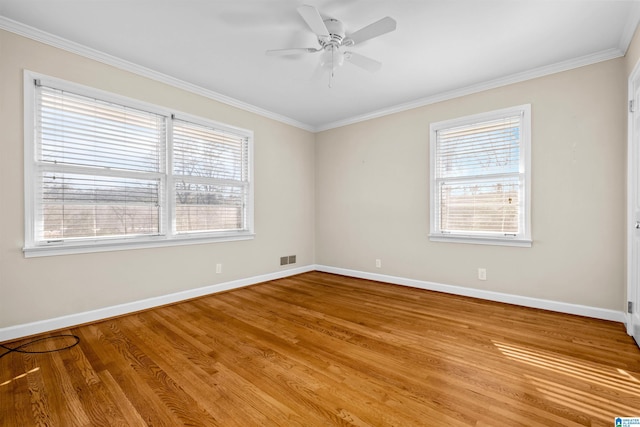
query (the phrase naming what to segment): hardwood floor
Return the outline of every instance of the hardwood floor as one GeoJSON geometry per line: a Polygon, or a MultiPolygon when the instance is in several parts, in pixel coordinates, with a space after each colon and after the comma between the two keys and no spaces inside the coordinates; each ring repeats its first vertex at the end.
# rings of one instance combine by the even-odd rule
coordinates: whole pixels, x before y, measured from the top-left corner
{"type": "MultiPolygon", "coordinates": [[[[314,272],[55,333],[71,333],[80,337],[80,343],[71,349],[45,354],[8,354],[0,359],[0,423],[4,426],[142,426],[146,425],[277,426],[614,426],[614,416],[640,416],[640,352],[621,324],[525,308],[327,274],[314,272]]],[[[30,347],[34,350],[64,345],[62,338],[30,347]]],[[[22,342],[5,344],[13,348],[22,342]]]]}

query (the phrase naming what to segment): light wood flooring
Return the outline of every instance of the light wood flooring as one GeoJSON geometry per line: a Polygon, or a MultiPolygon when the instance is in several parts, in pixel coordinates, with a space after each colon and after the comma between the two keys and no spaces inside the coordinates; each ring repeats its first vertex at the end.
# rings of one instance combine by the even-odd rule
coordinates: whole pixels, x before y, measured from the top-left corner
{"type": "MultiPolygon", "coordinates": [[[[317,272],[313,272],[58,332],[75,334],[82,340],[75,348],[47,354],[8,354],[0,359],[0,425],[5,426],[274,426],[614,426],[614,416],[640,416],[640,352],[621,324],[513,306],[317,272]]],[[[40,343],[40,347],[62,345],[61,339],[40,343]]],[[[25,340],[4,345],[17,346],[25,340]]]]}

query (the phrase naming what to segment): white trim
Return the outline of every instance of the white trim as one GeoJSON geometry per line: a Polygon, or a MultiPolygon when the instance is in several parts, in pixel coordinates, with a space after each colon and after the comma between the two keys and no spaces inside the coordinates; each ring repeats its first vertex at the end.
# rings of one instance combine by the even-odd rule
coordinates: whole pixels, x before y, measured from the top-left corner
{"type": "Polygon", "coordinates": [[[33,172],[36,168],[35,155],[35,145],[33,142],[35,139],[35,107],[36,103],[35,96],[35,90],[33,90],[35,74],[25,70],[23,74],[23,109],[24,119],[23,128],[24,132],[23,147],[24,158],[23,159],[23,170],[24,184],[23,188],[24,196],[24,242],[33,242],[35,238],[34,232],[35,228],[35,215],[33,214],[36,205],[34,189],[35,185],[33,172]]]}
{"type": "Polygon", "coordinates": [[[234,107],[314,133],[341,127],[401,112],[476,93],[593,64],[624,56],[635,31],[632,24],[628,24],[619,43],[619,48],[612,48],[591,54],[476,84],[450,91],[440,93],[349,118],[315,126],[272,112],[150,69],[51,34],[0,15],[0,29],[8,31],[16,34],[133,73],[234,107]]]}
{"type": "Polygon", "coordinates": [[[590,65],[624,56],[625,52],[619,49],[613,48],[576,58],[518,73],[492,80],[445,92],[440,93],[412,101],[341,120],[321,125],[315,127],[315,133],[341,127],[417,108],[497,88],[581,67],[590,65]]]}
{"type": "MultiPolygon", "coordinates": [[[[253,206],[254,200],[253,165],[254,131],[207,119],[98,89],[34,72],[24,69],[24,127],[25,233],[25,244],[23,250],[25,258],[35,257],[122,250],[221,242],[253,239],[255,235],[254,231],[253,206]],[[103,175],[122,177],[134,177],[139,174],[142,179],[156,178],[162,181],[162,203],[160,228],[161,232],[157,235],[92,238],[47,243],[36,240],[35,226],[38,219],[34,213],[34,209],[37,205],[34,181],[35,172],[41,167],[37,163],[34,151],[35,123],[35,89],[34,80],[45,86],[49,86],[82,95],[164,116],[167,121],[167,139],[164,151],[166,171],[140,173],[133,171],[106,170],[99,172],[103,175]],[[243,181],[246,189],[246,218],[246,230],[233,231],[180,233],[175,232],[175,194],[173,185],[172,142],[171,135],[174,117],[231,134],[247,140],[248,148],[248,182],[243,181]]],[[[48,171],[57,170],[61,172],[86,173],[86,168],[82,166],[66,165],[48,165],[48,171]]]]}
{"type": "Polygon", "coordinates": [[[380,274],[321,265],[316,265],[316,270],[318,271],[382,282],[445,293],[470,297],[551,311],[588,317],[624,323],[625,317],[624,312],[607,309],[561,302],[490,291],[438,283],[380,274]]]}
{"type": "Polygon", "coordinates": [[[531,213],[531,104],[521,105],[454,118],[431,123],[429,127],[429,133],[430,201],[430,230],[429,237],[430,241],[443,242],[528,247],[532,247],[531,213]],[[520,143],[519,169],[517,173],[496,173],[488,175],[462,176],[458,178],[445,179],[438,176],[437,160],[438,131],[465,126],[471,126],[476,124],[516,116],[520,116],[520,143]],[[448,182],[457,181],[469,182],[476,181],[492,182],[503,177],[514,177],[518,178],[520,185],[518,227],[520,231],[516,236],[504,236],[499,233],[462,232],[446,233],[440,229],[441,206],[438,187],[443,180],[448,182]]]}
{"type": "MultiPolygon", "coordinates": [[[[633,240],[629,231],[633,225],[635,213],[633,204],[635,185],[633,185],[634,180],[633,153],[634,153],[632,141],[633,131],[633,115],[628,106],[627,111],[627,166],[626,187],[627,191],[626,198],[626,228],[625,232],[626,236],[626,276],[627,280],[626,299],[629,302],[634,290],[633,283],[635,279],[634,271],[633,248],[633,240]]],[[[634,91],[633,78],[640,69],[637,63],[628,79],[628,101],[634,100],[634,91]]],[[[626,313],[626,323],[628,335],[633,335],[633,325],[630,313],[626,313]]]]}
{"type": "Polygon", "coordinates": [[[231,232],[227,234],[219,234],[215,236],[206,236],[190,235],[171,237],[154,238],[154,236],[123,239],[114,239],[114,241],[102,240],[100,241],[90,240],[83,242],[64,242],[48,246],[47,245],[28,247],[23,247],[23,256],[27,258],[79,254],[104,252],[139,249],[145,249],[163,247],[178,246],[248,240],[254,239],[256,234],[252,232],[243,232],[233,233],[231,232]]]}
{"type": "Polygon", "coordinates": [[[515,239],[487,237],[473,237],[468,235],[436,234],[429,234],[429,240],[436,242],[461,243],[469,244],[502,246],[523,247],[532,247],[532,239],[515,239]]]}
{"type": "MultiPolygon", "coordinates": [[[[627,108],[627,201],[626,236],[626,252],[627,260],[626,264],[627,274],[627,297],[624,303],[625,307],[628,301],[637,302],[636,293],[636,285],[635,283],[638,278],[635,272],[635,268],[638,261],[634,260],[634,242],[633,233],[635,233],[635,205],[636,192],[640,189],[636,188],[638,171],[635,163],[638,157],[633,141],[634,131],[634,122],[633,113],[627,108]]],[[[628,100],[632,100],[637,104],[637,100],[635,96],[636,80],[640,79],[640,60],[635,66],[628,78],[628,100]]],[[[633,314],[625,313],[627,329],[627,333],[632,336],[634,335],[634,323],[633,314]]],[[[637,316],[638,310],[638,306],[634,310],[637,316]]],[[[635,105],[635,110],[639,107],[635,105]]]]}
{"type": "Polygon", "coordinates": [[[75,42],[59,37],[38,29],[18,22],[0,15],[0,28],[19,35],[105,64],[184,90],[245,111],[249,112],[311,132],[315,131],[314,127],[274,112],[269,111],[208,89],[187,82],[102,52],[75,42]]]}
{"type": "Polygon", "coordinates": [[[335,267],[311,264],[306,266],[269,273],[261,275],[145,299],[84,312],[12,326],[0,328],[0,343],[41,333],[58,330],[107,319],[182,301],[279,279],[313,271],[317,271],[423,289],[534,308],[606,320],[624,323],[626,319],[625,313],[613,310],[502,293],[450,285],[335,267]]]}
{"type": "Polygon", "coordinates": [[[67,328],[111,318],[195,298],[265,282],[295,275],[315,270],[314,264],[302,267],[275,272],[198,288],[121,304],[69,315],[18,325],[0,328],[0,342],[8,341],[41,333],[67,328]]]}

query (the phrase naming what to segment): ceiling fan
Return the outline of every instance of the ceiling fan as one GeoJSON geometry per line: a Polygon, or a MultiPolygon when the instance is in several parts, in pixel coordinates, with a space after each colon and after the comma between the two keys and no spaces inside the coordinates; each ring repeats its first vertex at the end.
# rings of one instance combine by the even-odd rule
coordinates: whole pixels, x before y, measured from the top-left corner
{"type": "MultiPolygon", "coordinates": [[[[377,72],[381,67],[383,63],[346,49],[392,31],[396,30],[396,21],[390,17],[383,18],[357,31],[348,34],[343,23],[334,18],[323,19],[317,9],[310,5],[301,5],[297,10],[309,27],[317,37],[318,46],[314,47],[267,50],[265,54],[273,56],[284,56],[305,53],[316,53],[323,52],[320,65],[321,70],[331,69],[331,79],[336,69],[346,61],[370,72],[377,72]]],[[[331,80],[329,86],[332,87],[331,80]]]]}

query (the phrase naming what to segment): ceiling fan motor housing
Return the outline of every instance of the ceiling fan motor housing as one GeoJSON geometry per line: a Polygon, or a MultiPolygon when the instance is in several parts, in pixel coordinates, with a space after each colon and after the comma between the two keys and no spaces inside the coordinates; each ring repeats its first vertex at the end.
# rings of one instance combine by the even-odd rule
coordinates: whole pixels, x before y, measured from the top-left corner
{"type": "Polygon", "coordinates": [[[319,42],[324,49],[328,47],[337,47],[341,46],[345,36],[345,28],[343,23],[336,19],[330,18],[323,21],[329,33],[330,37],[329,39],[324,38],[319,38],[319,42]]]}

